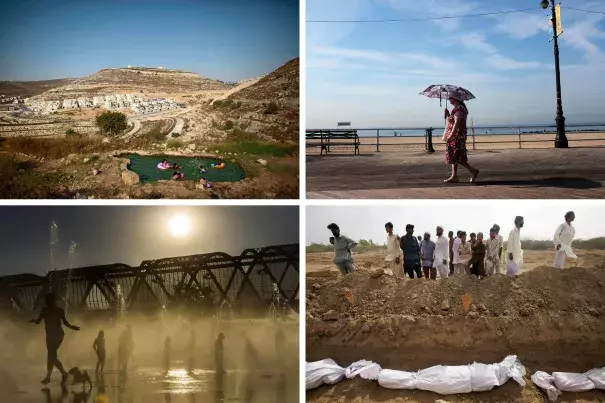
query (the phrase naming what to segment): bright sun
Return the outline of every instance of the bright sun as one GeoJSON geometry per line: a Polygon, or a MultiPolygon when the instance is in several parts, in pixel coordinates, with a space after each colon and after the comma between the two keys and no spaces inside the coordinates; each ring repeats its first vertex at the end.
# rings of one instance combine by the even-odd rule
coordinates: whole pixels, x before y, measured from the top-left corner
{"type": "Polygon", "coordinates": [[[189,232],[191,228],[191,224],[190,220],[187,216],[183,215],[176,215],[170,219],[169,223],[169,227],[171,232],[173,236],[178,237],[182,237],[186,236],[189,232]]]}

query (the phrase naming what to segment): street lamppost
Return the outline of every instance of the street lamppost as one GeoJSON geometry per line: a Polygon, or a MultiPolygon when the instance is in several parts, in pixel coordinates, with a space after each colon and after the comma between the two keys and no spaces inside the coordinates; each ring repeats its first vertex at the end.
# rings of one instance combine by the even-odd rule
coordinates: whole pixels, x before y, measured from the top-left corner
{"type": "MultiPolygon", "coordinates": [[[[555,119],[557,132],[555,139],[555,148],[568,148],[568,140],[565,133],[565,119],[563,115],[561,92],[560,73],[558,40],[557,33],[557,24],[555,6],[555,0],[550,0],[550,4],[552,12],[553,40],[554,44],[555,71],[556,81],[557,103],[557,110],[555,119]]],[[[549,0],[541,0],[541,7],[546,10],[549,6],[549,0]]]]}

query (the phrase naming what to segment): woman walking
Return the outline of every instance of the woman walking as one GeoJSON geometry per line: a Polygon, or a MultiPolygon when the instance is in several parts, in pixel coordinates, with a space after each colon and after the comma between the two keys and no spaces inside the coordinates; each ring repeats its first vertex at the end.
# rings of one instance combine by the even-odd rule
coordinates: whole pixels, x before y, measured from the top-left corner
{"type": "Polygon", "coordinates": [[[33,319],[29,322],[37,324],[44,320],[45,324],[47,353],[47,375],[41,382],[48,385],[53,368],[55,367],[62,373],[62,383],[66,382],[69,374],[65,370],[58,357],[58,350],[63,341],[64,335],[62,324],[71,329],[77,331],[81,330],[78,326],[72,325],[67,321],[64,310],[60,307],[56,305],[56,297],[52,292],[45,296],[45,306],[41,311],[37,319],[33,319]]]}
{"type": "Polygon", "coordinates": [[[468,114],[468,111],[464,103],[456,93],[450,92],[448,95],[450,103],[454,106],[450,115],[446,108],[447,125],[443,136],[446,143],[446,162],[452,166],[452,173],[450,177],[443,182],[450,183],[458,183],[458,165],[465,167],[471,174],[470,183],[474,183],[480,171],[471,166],[468,161],[466,145],[467,133],[467,127],[466,123],[468,114]]]}

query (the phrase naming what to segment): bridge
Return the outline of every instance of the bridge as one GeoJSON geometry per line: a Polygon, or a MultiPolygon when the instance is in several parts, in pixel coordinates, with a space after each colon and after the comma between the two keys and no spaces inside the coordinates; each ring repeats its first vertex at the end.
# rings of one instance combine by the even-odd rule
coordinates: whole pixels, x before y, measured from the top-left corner
{"type": "Polygon", "coordinates": [[[43,304],[44,294],[51,291],[63,297],[63,303],[71,311],[95,311],[116,312],[120,303],[128,311],[181,307],[215,309],[226,302],[235,309],[264,308],[269,307],[274,298],[274,284],[281,300],[294,310],[298,310],[299,274],[299,243],[244,250],[239,256],[233,256],[220,252],[143,261],[138,268],[122,264],[116,264],[49,271],[47,275],[20,274],[0,277],[0,309],[23,313],[39,309],[43,304]]]}

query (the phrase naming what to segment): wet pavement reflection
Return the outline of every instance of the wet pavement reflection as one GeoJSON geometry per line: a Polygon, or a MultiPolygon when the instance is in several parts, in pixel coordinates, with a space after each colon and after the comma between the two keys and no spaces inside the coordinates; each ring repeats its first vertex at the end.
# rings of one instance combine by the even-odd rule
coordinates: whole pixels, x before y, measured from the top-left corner
{"type": "Polygon", "coordinates": [[[214,371],[197,369],[189,372],[184,366],[166,371],[159,367],[140,367],[125,373],[110,372],[100,375],[91,374],[92,386],[74,385],[70,381],[64,386],[60,384],[57,374],[50,384],[45,388],[33,374],[41,374],[39,367],[25,373],[11,375],[17,385],[17,390],[9,391],[5,390],[0,393],[0,401],[15,403],[159,403],[167,402],[178,403],[226,402],[231,401],[267,403],[278,403],[297,402],[299,398],[298,387],[298,371],[292,370],[288,372],[254,371],[226,371],[221,374],[214,371]]]}

